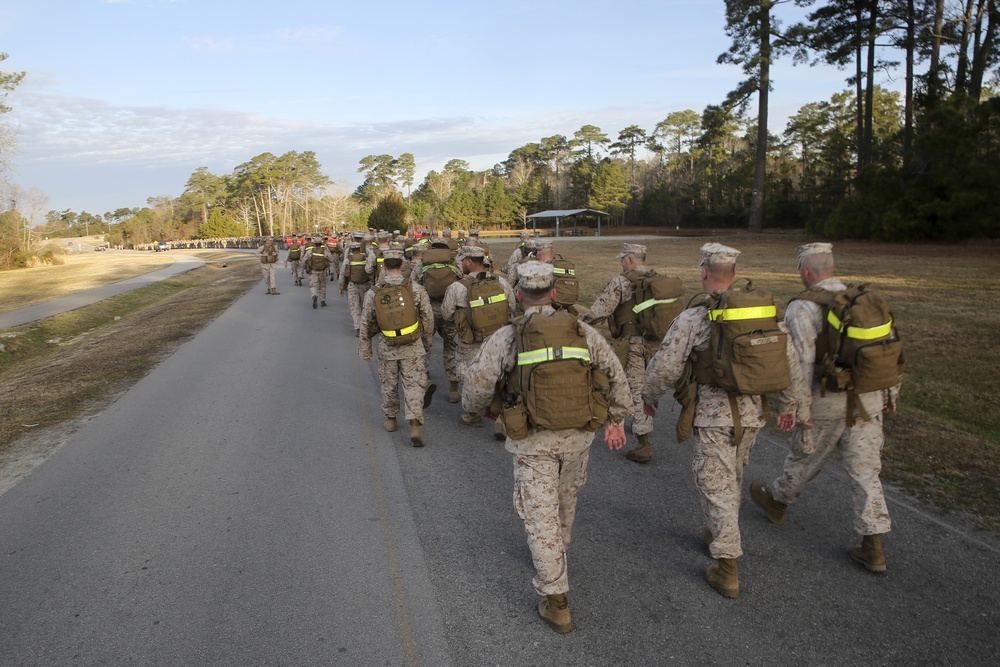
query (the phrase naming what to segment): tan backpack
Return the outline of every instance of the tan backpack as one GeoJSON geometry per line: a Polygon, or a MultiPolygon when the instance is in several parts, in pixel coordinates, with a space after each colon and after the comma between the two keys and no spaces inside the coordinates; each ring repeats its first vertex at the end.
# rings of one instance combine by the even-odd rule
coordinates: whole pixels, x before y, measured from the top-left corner
{"type": "Polygon", "coordinates": [[[682,300],[684,289],[680,278],[657,275],[655,271],[633,282],[634,300],[632,311],[637,317],[639,332],[645,339],[658,342],[663,340],[671,323],[685,309],[682,300]]]}
{"type": "Polygon", "coordinates": [[[482,342],[509,321],[509,308],[503,286],[500,282],[499,278],[489,273],[481,273],[476,275],[466,277],[460,282],[466,287],[469,306],[458,308],[455,313],[455,323],[459,338],[463,343],[470,344],[482,342]]]}
{"type": "Polygon", "coordinates": [[[575,316],[564,311],[557,311],[551,314],[534,313],[514,319],[517,366],[507,377],[508,404],[503,413],[508,436],[515,440],[523,439],[531,428],[553,430],[582,428],[594,432],[607,420],[608,402],[605,394],[608,388],[608,377],[602,372],[593,368],[585,336],[575,316]]]}
{"type": "Polygon", "coordinates": [[[575,264],[571,261],[565,259],[560,255],[556,255],[551,263],[553,267],[555,296],[552,303],[556,308],[575,305],[579,299],[579,282],[576,275],[575,264]]]}
{"type": "Polygon", "coordinates": [[[309,261],[309,268],[313,271],[324,271],[329,267],[330,261],[326,254],[323,246],[313,246],[309,261]]]}
{"type": "Polygon", "coordinates": [[[461,273],[457,266],[452,262],[452,252],[446,248],[432,248],[424,252],[422,269],[422,283],[430,298],[439,300],[443,298],[449,286],[460,279],[461,273]]]}
{"type": "Polygon", "coordinates": [[[379,331],[384,337],[386,343],[391,346],[398,346],[408,344],[421,339],[422,328],[411,284],[407,283],[399,285],[385,284],[375,290],[374,299],[375,318],[379,331]]]}
{"type": "Polygon", "coordinates": [[[791,375],[787,360],[787,334],[778,327],[778,311],[771,292],[754,288],[748,279],[742,289],[734,286],[722,292],[712,294],[707,302],[708,316],[711,323],[711,341],[708,350],[696,352],[695,371],[698,384],[716,385],[731,394],[757,395],[782,391],[791,384],[791,375]]]}

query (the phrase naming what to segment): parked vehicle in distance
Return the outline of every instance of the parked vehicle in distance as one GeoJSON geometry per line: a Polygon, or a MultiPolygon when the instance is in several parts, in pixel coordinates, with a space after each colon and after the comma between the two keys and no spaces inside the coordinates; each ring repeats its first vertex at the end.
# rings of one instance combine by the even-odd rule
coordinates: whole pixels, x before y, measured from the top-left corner
{"type": "Polygon", "coordinates": [[[154,244],[154,249],[156,252],[163,251],[169,251],[169,245],[165,242],[161,241],[154,244]]]}
{"type": "Polygon", "coordinates": [[[102,244],[97,246],[93,249],[96,251],[105,251],[107,250],[107,246],[108,245],[102,244]]]}

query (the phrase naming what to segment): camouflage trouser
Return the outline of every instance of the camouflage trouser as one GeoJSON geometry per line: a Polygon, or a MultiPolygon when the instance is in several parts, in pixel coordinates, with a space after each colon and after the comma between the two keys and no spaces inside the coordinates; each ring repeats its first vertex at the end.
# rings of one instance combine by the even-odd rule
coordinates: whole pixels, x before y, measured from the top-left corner
{"type": "Polygon", "coordinates": [[[743,471],[760,428],[744,427],[741,441],[737,448],[733,446],[733,429],[729,427],[697,427],[693,428],[695,436],[693,470],[703,510],[713,537],[710,547],[711,557],[734,559],[742,555],[739,525],[739,513],[742,491],[743,471]]]}
{"type": "Polygon", "coordinates": [[[355,330],[360,330],[363,303],[365,294],[370,287],[370,282],[360,283],[354,283],[352,282],[348,284],[348,303],[355,330]]]}
{"type": "Polygon", "coordinates": [[[327,270],[327,273],[331,281],[335,281],[339,280],[340,267],[342,262],[342,257],[339,255],[334,255],[334,259],[327,270]]]}
{"type": "Polygon", "coordinates": [[[458,342],[457,347],[456,363],[460,380],[464,382],[464,376],[466,369],[470,364],[477,353],[482,346],[483,342],[469,344],[458,342]]]}
{"type": "Polygon", "coordinates": [[[653,418],[645,414],[643,407],[643,400],[641,394],[646,366],[658,348],[658,344],[651,343],[638,336],[634,336],[629,339],[629,344],[627,360],[624,368],[628,382],[633,406],[632,413],[632,433],[637,436],[651,433],[653,429],[653,418]]]}
{"type": "Polygon", "coordinates": [[[303,274],[303,270],[301,264],[301,260],[289,260],[288,263],[291,269],[291,273],[294,281],[297,283],[301,280],[303,274]]]}
{"type": "Polygon", "coordinates": [[[402,382],[404,403],[404,414],[407,421],[415,419],[423,424],[423,400],[427,382],[427,376],[424,356],[405,359],[393,360],[378,359],[378,372],[381,388],[383,414],[388,417],[397,417],[400,406],[398,384],[402,382]]]}
{"type": "Polygon", "coordinates": [[[538,595],[554,595],[569,591],[566,552],[570,543],[578,492],[585,485],[590,449],[578,453],[549,455],[513,455],[515,484],[513,494],[515,510],[524,523],[528,543],[536,573],[532,583],[538,595]]]}
{"type": "Polygon", "coordinates": [[[431,299],[431,303],[435,321],[435,333],[441,336],[443,343],[443,361],[446,378],[450,381],[457,381],[461,378],[458,373],[456,328],[453,322],[446,321],[441,313],[442,301],[431,299]]]}
{"type": "Polygon", "coordinates": [[[808,482],[815,477],[830,458],[839,452],[851,484],[854,516],[853,527],[860,536],[889,533],[891,525],[879,476],[881,468],[881,455],[884,439],[881,411],[877,416],[867,421],[858,420],[853,427],[846,427],[844,419],[830,420],[813,419],[814,428],[808,429],[796,428],[792,435],[789,454],[786,459],[782,472],[770,487],[774,497],[779,502],[790,504],[797,499],[808,482]]]}
{"type": "Polygon", "coordinates": [[[326,301],[326,296],[327,284],[325,271],[313,270],[309,275],[310,296],[318,296],[321,301],[326,301]]]}
{"type": "Polygon", "coordinates": [[[276,263],[261,263],[262,276],[265,282],[267,289],[271,290],[275,289],[276,263]]]}

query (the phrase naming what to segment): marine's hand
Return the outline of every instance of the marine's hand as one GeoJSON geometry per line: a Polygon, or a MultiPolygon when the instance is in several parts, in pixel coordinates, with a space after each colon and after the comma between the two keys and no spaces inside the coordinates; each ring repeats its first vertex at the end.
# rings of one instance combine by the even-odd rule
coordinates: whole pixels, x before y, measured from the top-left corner
{"type": "Polygon", "coordinates": [[[651,406],[644,404],[643,407],[643,411],[647,416],[651,417],[655,417],[657,408],[658,406],[658,402],[657,405],[651,406]]]}
{"type": "Polygon", "coordinates": [[[610,450],[619,450],[626,444],[626,438],[624,428],[624,423],[615,425],[609,421],[605,426],[604,439],[610,450]]]}
{"type": "Polygon", "coordinates": [[[777,417],[777,424],[781,432],[786,433],[790,431],[795,425],[796,421],[796,417],[794,413],[780,413],[777,417]]]}

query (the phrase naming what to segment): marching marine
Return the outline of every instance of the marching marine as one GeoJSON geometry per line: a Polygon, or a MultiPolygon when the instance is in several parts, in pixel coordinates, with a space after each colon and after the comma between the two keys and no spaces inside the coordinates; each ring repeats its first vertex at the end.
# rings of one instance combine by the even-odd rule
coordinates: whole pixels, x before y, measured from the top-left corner
{"type": "MultiPolygon", "coordinates": [[[[458,255],[465,277],[449,286],[442,303],[441,310],[443,320],[455,327],[457,338],[457,360],[460,377],[464,377],[465,370],[486,339],[514,317],[516,304],[514,292],[506,280],[488,272],[484,265],[485,253],[480,246],[465,246],[458,255]]],[[[460,419],[463,424],[478,427],[484,425],[480,413],[464,413],[460,419]]]]}
{"type": "Polygon", "coordinates": [[[317,309],[317,301],[321,302],[322,307],[326,307],[327,270],[331,261],[329,253],[321,237],[317,236],[313,240],[313,245],[306,250],[302,261],[306,272],[309,276],[310,288],[313,309],[317,309]]]}
{"type": "MultiPolygon", "coordinates": [[[[823,349],[831,345],[826,330],[830,311],[821,304],[833,302],[834,295],[846,291],[849,287],[834,276],[832,245],[828,243],[811,243],[797,248],[799,276],[806,290],[790,302],[786,310],[785,321],[800,361],[805,387],[810,388],[798,412],[799,426],[783,415],[785,422],[779,424],[783,431],[792,430],[790,449],[782,471],[768,487],[756,480],[751,485],[751,497],[775,524],[785,523],[788,508],[831,458],[838,455],[849,478],[853,497],[854,529],[861,537],[861,543],[850,550],[851,558],[871,572],[884,572],[887,567],[881,537],[891,529],[891,523],[879,477],[883,442],[883,409],[895,412],[901,374],[895,375],[898,359],[891,359],[887,387],[853,395],[837,386],[831,387],[824,374],[825,368],[837,355],[837,350],[823,349]],[[861,405],[855,416],[852,400],[861,405]]],[[[870,338],[880,332],[864,329],[860,337],[870,338]]],[[[891,316],[883,327],[888,335],[892,333],[891,316]]],[[[848,327],[848,337],[854,327],[848,327]]]]}
{"type": "Polygon", "coordinates": [[[590,447],[596,431],[604,426],[604,438],[610,449],[619,449],[625,442],[623,421],[631,406],[626,377],[611,347],[598,332],[567,312],[551,308],[553,278],[552,267],[541,262],[529,262],[522,266],[522,280],[516,294],[526,313],[487,338],[467,370],[462,393],[462,405],[469,413],[486,413],[493,403],[498,382],[503,382],[502,414],[507,428],[506,449],[513,454],[515,510],[523,522],[536,573],[531,583],[540,598],[537,614],[556,632],[567,633],[573,629],[568,600],[567,551],[575,518],[577,494],[586,481],[590,447]]]}
{"type": "Polygon", "coordinates": [[[346,290],[348,295],[348,303],[351,314],[356,336],[358,336],[361,328],[361,318],[364,295],[371,286],[370,277],[366,271],[367,255],[363,248],[361,235],[355,235],[349,246],[348,250],[345,254],[340,274],[339,291],[341,297],[346,290]]]}
{"type": "Polygon", "coordinates": [[[272,237],[266,237],[263,245],[258,249],[258,253],[261,263],[262,275],[265,281],[267,287],[266,294],[279,294],[276,288],[275,280],[276,268],[276,264],[278,260],[278,250],[272,237]]]}
{"type": "Polygon", "coordinates": [[[401,273],[404,253],[401,249],[386,249],[383,253],[385,272],[384,285],[366,292],[362,313],[359,349],[360,358],[368,362],[372,356],[372,335],[382,335],[378,345],[378,369],[382,398],[381,406],[385,419],[384,428],[389,432],[396,431],[396,420],[400,407],[399,384],[402,383],[404,415],[411,427],[411,441],[414,447],[423,447],[426,442],[422,433],[423,409],[429,402],[434,386],[429,384],[426,369],[426,356],[431,346],[433,334],[434,316],[425,289],[412,281],[405,281],[401,273]]]}
{"type": "Polygon", "coordinates": [[[296,286],[302,286],[302,267],[301,263],[302,255],[302,249],[297,240],[298,234],[295,234],[293,239],[288,245],[288,249],[285,264],[285,268],[291,267],[291,272],[296,286]]]}
{"type": "MultiPolygon", "coordinates": [[[[762,396],[729,391],[718,386],[711,362],[716,358],[712,327],[727,321],[739,322],[745,315],[725,309],[712,310],[720,294],[727,294],[734,280],[738,250],[716,243],[707,243],[702,248],[701,275],[703,287],[713,301],[687,308],[674,319],[646,370],[641,395],[647,415],[653,417],[660,397],[686,374],[692,374],[695,403],[686,403],[680,421],[689,413],[693,418],[694,446],[693,471],[707,525],[705,536],[714,562],[706,571],[707,583],[725,597],[739,597],[738,559],[742,554],[739,519],[743,473],[758,432],[765,424],[762,396]]],[[[785,373],[778,383],[787,385],[780,395],[781,414],[779,424],[795,417],[802,386],[802,373],[790,339],[778,328],[773,335],[765,336],[755,348],[769,348],[779,362],[787,361],[787,366],[775,363],[764,367],[764,375],[785,373]]],[[[777,327],[776,312],[772,299],[770,308],[742,308],[749,315],[769,317],[777,327]]]]}

